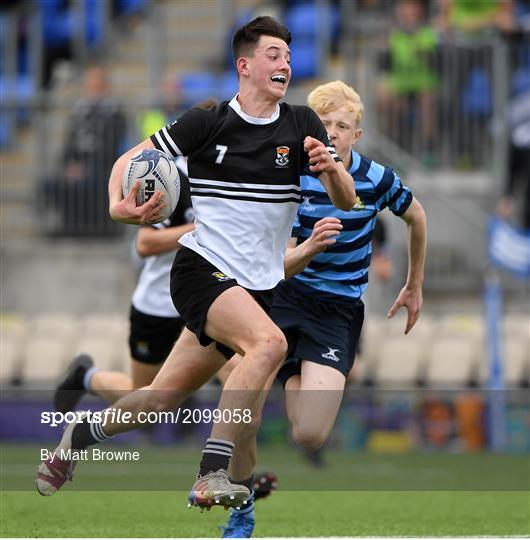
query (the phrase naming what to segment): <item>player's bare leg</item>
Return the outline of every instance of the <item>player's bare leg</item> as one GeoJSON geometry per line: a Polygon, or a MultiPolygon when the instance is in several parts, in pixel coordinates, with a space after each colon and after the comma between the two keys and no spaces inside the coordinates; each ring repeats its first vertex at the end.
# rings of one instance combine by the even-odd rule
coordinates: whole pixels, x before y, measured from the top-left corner
{"type": "MultiPolygon", "coordinates": [[[[82,422],[66,429],[58,448],[82,449],[107,439],[116,434],[132,430],[141,426],[138,415],[143,412],[174,410],[180,404],[194,391],[199,388],[213,376],[225,364],[225,359],[214,346],[201,347],[195,335],[185,329],[151,386],[133,392],[117,401],[112,408],[131,413],[131,419],[127,422],[120,421],[111,415],[106,417],[103,411],[103,421],[90,423],[82,422]]],[[[38,491],[44,495],[53,495],[71,475],[74,464],[71,459],[67,463],[55,463],[51,470],[47,462],[41,463],[37,480],[38,491]]]]}
{"type": "Polygon", "coordinates": [[[346,379],[337,369],[307,361],[302,361],[301,375],[292,376],[288,379],[285,386],[287,414],[292,427],[292,435],[295,442],[307,450],[314,450],[320,448],[328,437],[335,422],[342,400],[346,379]]]}
{"type": "Polygon", "coordinates": [[[133,390],[139,389],[147,386],[151,384],[163,365],[163,362],[155,364],[148,364],[131,359],[131,375],[122,372],[110,371],[96,371],[90,381],[90,391],[103,399],[109,403],[114,403],[133,390]]]}
{"type": "Polygon", "coordinates": [[[226,493],[230,493],[229,506],[238,507],[250,497],[250,490],[246,488],[235,493],[229,480],[227,472],[235,441],[243,435],[245,430],[250,432],[256,428],[252,425],[260,420],[262,407],[273,376],[285,357],[287,346],[283,333],[279,330],[249,293],[240,287],[232,287],[221,294],[212,304],[208,312],[205,333],[210,337],[241,353],[244,357],[233,370],[225,383],[219,405],[222,421],[215,425],[203,451],[198,478],[190,494],[190,501],[195,504],[202,504],[202,499],[194,497],[197,493],[206,491],[210,482],[219,490],[225,485],[226,493]],[[235,418],[236,411],[251,419],[250,424],[235,418]],[[216,476],[218,472],[224,477],[224,481],[216,476]]]}
{"type": "Polygon", "coordinates": [[[97,369],[91,357],[85,354],[81,354],[74,358],[67,370],[65,376],[56,389],[54,401],[57,410],[64,413],[74,409],[85,393],[95,394],[110,404],[115,402],[133,390],[148,386],[154,379],[163,364],[147,364],[131,359],[131,375],[123,372],[97,369]]]}

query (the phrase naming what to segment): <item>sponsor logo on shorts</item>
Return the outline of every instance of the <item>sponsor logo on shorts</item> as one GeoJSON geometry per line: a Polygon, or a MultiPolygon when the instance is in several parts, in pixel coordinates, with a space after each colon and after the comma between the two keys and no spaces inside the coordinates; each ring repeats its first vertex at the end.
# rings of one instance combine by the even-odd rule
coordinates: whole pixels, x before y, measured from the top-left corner
{"type": "Polygon", "coordinates": [[[149,345],[148,342],[143,341],[140,341],[136,342],[136,348],[135,346],[137,356],[141,358],[145,358],[149,357],[150,353],[149,345]]]}
{"type": "Polygon", "coordinates": [[[303,196],[303,201],[301,204],[301,208],[302,206],[304,210],[312,210],[313,208],[313,206],[311,202],[310,203],[311,199],[316,198],[313,196],[303,196]]]}
{"type": "Polygon", "coordinates": [[[212,273],[212,276],[220,282],[222,282],[230,280],[231,278],[227,276],[223,273],[218,271],[219,272],[216,272],[212,273]]]}
{"type": "Polygon", "coordinates": [[[334,361],[339,362],[339,358],[336,355],[336,354],[339,349],[333,349],[330,347],[328,347],[329,351],[321,355],[322,357],[323,358],[334,361]]]}

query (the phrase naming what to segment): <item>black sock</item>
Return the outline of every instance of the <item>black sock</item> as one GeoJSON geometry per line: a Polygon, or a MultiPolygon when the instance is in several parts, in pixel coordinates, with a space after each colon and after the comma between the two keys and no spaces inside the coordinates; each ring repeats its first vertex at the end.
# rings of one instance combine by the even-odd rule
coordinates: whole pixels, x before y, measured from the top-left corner
{"type": "Polygon", "coordinates": [[[90,446],[111,438],[105,434],[101,425],[101,422],[88,422],[84,421],[77,424],[72,433],[72,449],[79,450],[85,449],[90,446]]]}
{"type": "Polygon", "coordinates": [[[231,480],[233,484],[242,485],[246,487],[251,493],[252,493],[254,489],[253,487],[254,477],[252,474],[252,476],[245,480],[235,480],[233,479],[231,480]]]}
{"type": "Polygon", "coordinates": [[[254,496],[253,479],[253,475],[251,477],[245,480],[232,480],[232,483],[239,485],[243,485],[249,489],[250,495],[246,503],[241,504],[239,508],[232,509],[233,512],[242,514],[246,514],[252,512],[254,508],[254,496]]]}
{"type": "Polygon", "coordinates": [[[202,477],[210,472],[214,472],[220,469],[228,470],[230,460],[234,445],[231,441],[209,438],[208,438],[204,449],[202,452],[202,457],[199,472],[199,476],[202,477]]]}

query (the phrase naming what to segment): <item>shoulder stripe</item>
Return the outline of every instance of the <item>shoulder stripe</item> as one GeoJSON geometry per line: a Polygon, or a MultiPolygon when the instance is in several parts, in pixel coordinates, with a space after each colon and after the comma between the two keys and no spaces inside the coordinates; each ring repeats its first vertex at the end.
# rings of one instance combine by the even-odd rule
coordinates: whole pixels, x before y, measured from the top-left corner
{"type": "Polygon", "coordinates": [[[358,169],[352,173],[356,176],[366,177],[368,172],[370,169],[372,162],[373,161],[369,159],[364,156],[361,155],[360,163],[358,169]]]}
{"type": "Polygon", "coordinates": [[[401,196],[402,195],[404,190],[403,186],[401,186],[394,194],[389,200],[387,204],[388,206],[392,206],[401,196]]]}
{"type": "Polygon", "coordinates": [[[170,155],[175,157],[178,156],[182,156],[183,154],[175,143],[169,135],[166,126],[154,134],[154,136],[159,145],[161,150],[170,155]]]}
{"type": "Polygon", "coordinates": [[[400,206],[398,210],[393,213],[398,216],[399,216],[403,215],[410,206],[412,202],[413,198],[412,192],[408,191],[403,202],[400,206]]]}
{"type": "Polygon", "coordinates": [[[394,183],[396,177],[392,169],[388,168],[385,168],[384,172],[380,181],[376,186],[376,190],[377,198],[384,194],[391,189],[394,183]]]}

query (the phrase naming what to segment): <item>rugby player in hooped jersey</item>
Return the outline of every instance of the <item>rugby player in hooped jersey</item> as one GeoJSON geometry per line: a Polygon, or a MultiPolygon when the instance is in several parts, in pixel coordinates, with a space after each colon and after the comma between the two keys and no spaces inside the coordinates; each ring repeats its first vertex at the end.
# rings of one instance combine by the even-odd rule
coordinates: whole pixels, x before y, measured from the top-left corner
{"type": "MultiPolygon", "coordinates": [[[[311,109],[280,104],[290,80],[290,32],[272,17],[259,17],[237,30],[233,39],[233,49],[239,81],[239,95],[211,110],[192,109],[117,160],[109,181],[110,212],[113,219],[127,223],[149,223],[160,219],[161,195],[156,193],[144,206],[136,207],[136,188],[123,200],[121,189],[122,173],[130,157],[143,149],[155,147],[174,156],[188,155],[189,182],[196,219],[196,229],[181,238],[171,277],[171,292],[176,308],[186,322],[186,327],[161,370],[149,388],[151,392],[134,392],[118,401],[114,406],[135,415],[143,411],[174,409],[188,395],[212,376],[235,351],[244,357],[226,381],[219,408],[223,410],[251,409],[252,425],[232,422],[216,424],[202,454],[198,481],[190,494],[190,503],[207,506],[217,504],[238,507],[250,498],[249,479],[240,484],[231,484],[227,471],[233,447],[243,428],[247,437],[257,429],[265,392],[288,352],[285,336],[266,314],[272,299],[272,290],[284,276],[283,258],[300,198],[300,174],[307,168],[318,176],[335,207],[350,210],[356,201],[354,183],[336,154],[321,122],[311,109]]],[[[60,446],[82,449],[134,428],[134,423],[121,424],[108,421],[104,424],[84,423],[67,426],[60,446]]],[[[71,476],[72,463],[41,463],[37,485],[41,493],[51,495],[71,476]]]]}
{"type": "Polygon", "coordinates": [[[347,376],[352,367],[357,343],[363,323],[364,309],[361,297],[367,287],[371,253],[371,241],[378,213],[387,207],[407,224],[409,264],[406,282],[388,313],[391,318],[403,306],[408,312],[404,333],[408,334],[418,319],[422,304],[422,290],[427,231],[425,214],[421,205],[393,171],[356,152],[353,147],[362,134],[360,123],[364,109],[359,94],[339,80],[318,87],[309,94],[308,103],[318,114],[325,126],[338,154],[355,181],[357,196],[356,204],[351,211],[335,209],[317,179],[309,173],[301,178],[302,195],[305,202],[300,207],[285,261],[286,276],[292,278],[277,287],[270,316],[285,333],[289,346],[288,358],[279,371],[278,378],[285,388],[287,410],[294,440],[306,449],[315,450],[325,442],[333,426],[342,398],[347,376]],[[338,235],[329,234],[329,225],[341,223],[342,229],[338,235]]]}

